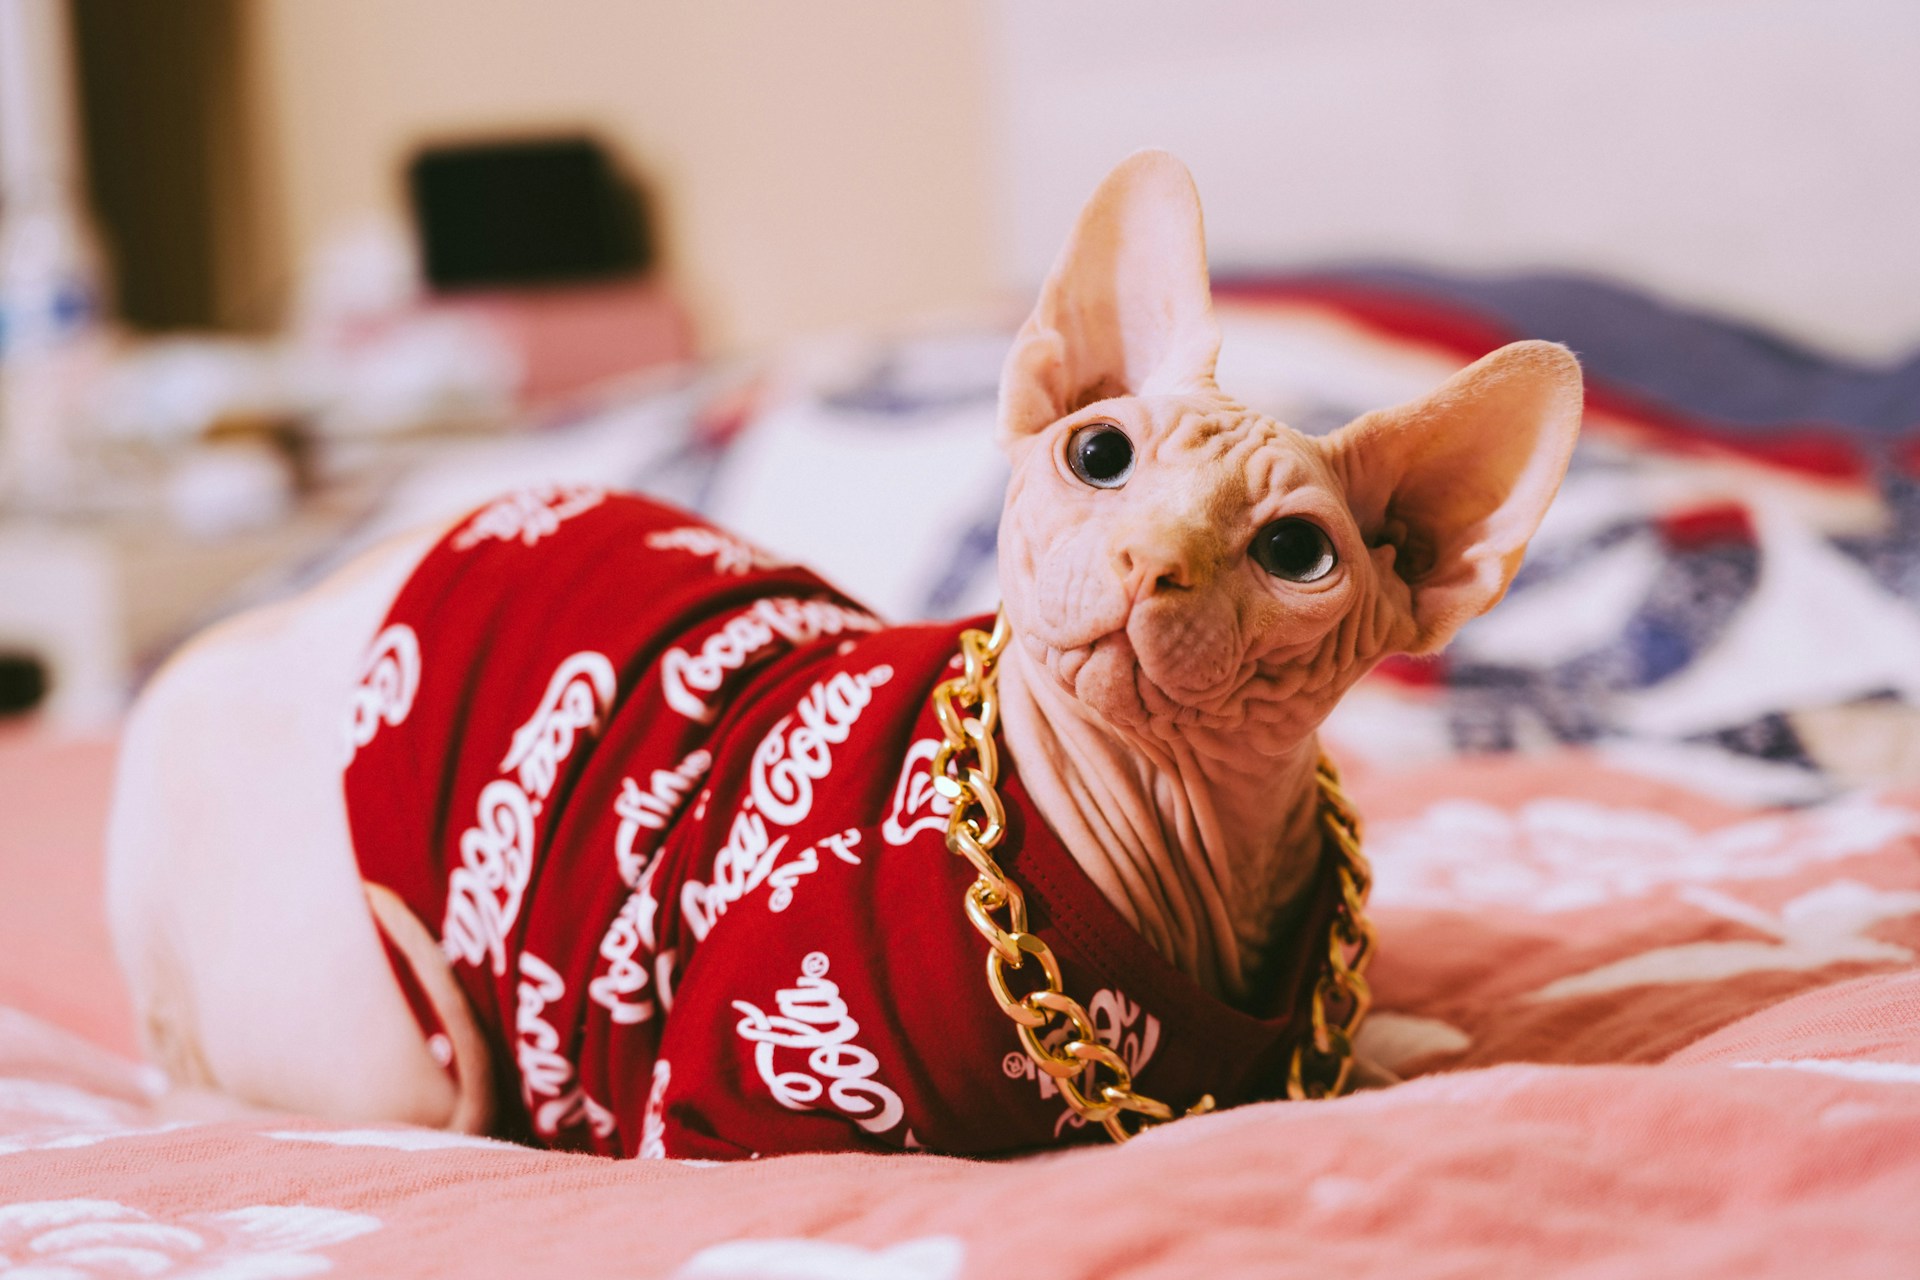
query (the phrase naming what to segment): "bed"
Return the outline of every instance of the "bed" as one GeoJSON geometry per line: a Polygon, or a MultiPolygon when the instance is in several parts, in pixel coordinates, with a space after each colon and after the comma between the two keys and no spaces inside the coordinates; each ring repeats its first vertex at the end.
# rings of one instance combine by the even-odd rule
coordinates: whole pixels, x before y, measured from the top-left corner
{"type": "MultiPolygon", "coordinates": [[[[1269,1103],[1183,1121],[1133,1141],[988,1164],[937,1157],[804,1156],[720,1166],[669,1160],[613,1162],[404,1127],[354,1126],[165,1098],[139,1063],[99,912],[99,821],[110,780],[112,742],[0,737],[0,1276],[618,1274],[694,1277],[964,1277],[1043,1267],[1053,1275],[1887,1276],[1912,1273],[1920,1249],[1920,713],[1920,359],[1860,367],[1594,279],[1540,274],[1462,277],[1370,268],[1222,281],[1223,386],[1310,432],[1426,388],[1459,364],[1517,336],[1569,342],[1591,379],[1586,430],[1566,486],[1507,602],[1435,661],[1388,663],[1345,702],[1325,732],[1367,820],[1381,947],[1364,1047],[1407,1082],[1324,1103],[1269,1103]]],[[[990,442],[994,384],[1011,327],[984,323],[820,342],[761,361],[690,367],[578,403],[509,438],[443,447],[392,477],[373,510],[328,554],[286,567],[252,597],[298,586],[387,530],[451,514],[506,485],[559,481],[639,486],[810,563],[897,619],[989,608],[1000,467],[990,442]]]]}

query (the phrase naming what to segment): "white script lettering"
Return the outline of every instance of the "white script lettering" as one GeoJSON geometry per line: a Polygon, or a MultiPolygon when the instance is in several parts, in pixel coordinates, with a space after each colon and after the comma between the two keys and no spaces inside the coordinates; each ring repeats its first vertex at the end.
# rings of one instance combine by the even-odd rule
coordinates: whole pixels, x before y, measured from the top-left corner
{"type": "Polygon", "coordinates": [[[667,1155],[664,1142],[665,1112],[665,1095],[671,1079],[671,1068],[667,1059],[659,1058],[654,1062],[649,1093],[643,1118],[641,1140],[636,1155],[642,1159],[665,1159],[667,1155]]]}
{"type": "Polygon", "coordinates": [[[873,689],[891,680],[893,669],[883,663],[864,673],[839,672],[811,687],[801,699],[794,713],[780,720],[755,751],[750,778],[751,797],[770,820],[784,826],[792,826],[810,814],[814,784],[828,776],[832,766],[832,747],[844,743],[864,708],[871,702],[873,689]]]}
{"type": "Polygon", "coordinates": [[[644,873],[657,842],[643,854],[637,846],[642,831],[661,832],[668,827],[694,786],[711,766],[711,752],[697,748],[671,770],[654,769],[644,790],[632,777],[622,778],[622,792],[615,802],[615,811],[620,821],[616,833],[616,860],[622,882],[635,889],[644,873]]]}
{"type": "Polygon", "coordinates": [[[778,860],[789,839],[785,835],[766,843],[766,829],[758,815],[744,813],[735,817],[732,836],[716,858],[712,883],[691,881],[682,886],[682,913],[697,940],[702,940],[728,908],[764,884],[771,885],[767,906],[770,912],[784,912],[792,903],[796,882],[820,869],[822,848],[847,865],[861,865],[861,858],[854,850],[860,842],[860,830],[853,828],[828,835],[815,844],[808,845],[783,862],[778,860]]]}
{"type": "Polygon", "coordinates": [[[664,697],[673,709],[697,723],[708,723],[714,711],[704,696],[719,692],[728,675],[741,669],[779,638],[796,645],[845,631],[875,631],[882,625],[873,616],[823,600],[804,600],[784,597],[760,599],[732,618],[703,641],[696,655],[678,647],[668,650],[660,660],[664,697]]]}
{"type": "Polygon", "coordinates": [[[522,1095],[533,1115],[536,1132],[550,1138],[564,1129],[585,1121],[596,1137],[605,1138],[615,1130],[615,1119],[609,1110],[586,1095],[577,1080],[572,1062],[561,1051],[561,1036],[545,1016],[546,1007],[566,994],[564,981],[548,963],[531,953],[520,953],[516,1016],[516,1061],[521,1074],[522,1095]]]}
{"type": "Polygon", "coordinates": [[[382,630],[373,642],[350,700],[346,730],[346,760],[350,763],[358,749],[373,741],[382,723],[396,727],[403,723],[410,712],[418,687],[421,671],[421,656],[416,632],[406,624],[394,624],[382,630]]]}
{"type": "Polygon", "coordinates": [[[506,974],[505,940],[518,916],[531,873],[537,810],[554,788],[560,766],[573,751],[579,734],[597,732],[605,706],[617,692],[612,664],[600,653],[584,650],[565,659],[556,670],[533,717],[516,732],[501,771],[514,774],[491,782],[479,793],[477,822],[460,837],[461,863],[450,872],[441,945],[451,959],[477,965],[488,958],[496,975],[506,974]]]}
{"type": "Polygon", "coordinates": [[[932,739],[918,739],[908,748],[895,789],[891,809],[882,826],[882,836],[890,845],[905,846],[919,832],[925,830],[946,830],[953,805],[934,790],[929,768],[938,751],[939,743],[932,739]]]}
{"type": "Polygon", "coordinates": [[[629,895],[600,944],[597,954],[608,963],[607,971],[592,979],[589,985],[589,999],[607,1009],[613,1023],[633,1026],[654,1016],[655,1008],[652,998],[633,999],[649,987],[647,966],[636,955],[651,948],[651,923],[643,918],[651,914],[651,903],[636,892],[629,895]]]}
{"type": "MultiPolygon", "coordinates": [[[[1155,1052],[1160,1034],[1160,1022],[1139,1005],[1113,989],[1100,989],[1085,1006],[1100,1041],[1119,1054],[1136,1077],[1145,1067],[1155,1052]]],[[[1040,1071],[1023,1052],[1009,1052],[1003,1060],[1003,1068],[1008,1078],[1036,1080],[1041,1099],[1052,1099],[1060,1093],[1052,1076],[1040,1071]]],[[[1056,1137],[1068,1127],[1080,1128],[1086,1122],[1070,1108],[1064,1108],[1055,1126],[1056,1137]]],[[[1057,1050],[1071,1034],[1071,1027],[1060,1027],[1042,1037],[1044,1045],[1057,1050]]]]}
{"type": "Polygon", "coordinates": [[[486,540],[519,541],[529,548],[557,531],[563,522],[601,505],[607,495],[605,490],[596,486],[544,484],[526,488],[504,496],[477,513],[452,540],[453,551],[466,551],[486,540]]]}
{"type": "Polygon", "coordinates": [[[646,546],[657,549],[679,549],[697,555],[714,559],[716,572],[741,576],[756,568],[767,569],[783,567],[786,563],[740,539],[705,526],[685,526],[651,533],[646,536],[646,546]]]}
{"type": "Polygon", "coordinates": [[[840,997],[838,986],[827,978],[830,963],[826,953],[815,951],[803,958],[802,973],[795,986],[775,993],[776,1013],[770,1016],[748,1001],[733,1000],[732,1007],[743,1015],[735,1030],[744,1039],[754,1044],[754,1067],[778,1104],[791,1110],[814,1110],[823,1098],[869,1133],[884,1133],[901,1122],[905,1106],[896,1092],[873,1078],[879,1066],[876,1054],[852,1042],[861,1029],[840,997]],[[777,1060],[780,1049],[806,1051],[806,1069],[778,1070],[777,1060]]]}
{"type": "Polygon", "coordinates": [[[572,751],[576,732],[596,733],[601,726],[601,713],[612,701],[618,685],[614,669],[606,655],[593,651],[581,651],[570,656],[554,671],[537,712],[514,734],[509,751],[500,766],[502,772],[518,771],[520,783],[530,794],[544,797],[552,791],[559,766],[572,751]]]}

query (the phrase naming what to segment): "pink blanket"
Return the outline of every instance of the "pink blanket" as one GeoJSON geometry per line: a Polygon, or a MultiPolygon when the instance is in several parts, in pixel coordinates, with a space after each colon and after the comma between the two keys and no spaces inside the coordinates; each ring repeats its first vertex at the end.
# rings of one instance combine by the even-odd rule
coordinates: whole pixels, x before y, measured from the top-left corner
{"type": "MultiPolygon", "coordinates": [[[[31,1012],[0,1014],[0,1275],[439,1275],[609,1274],[696,1277],[1172,1276],[1899,1276],[1920,1265],[1920,795],[1859,793],[1801,812],[1742,813],[1675,787],[1568,757],[1445,765],[1421,774],[1354,779],[1371,824],[1382,947],[1368,1047],[1415,1080],[1331,1103],[1260,1105],[1174,1125],[1129,1145],[993,1165],[930,1157],[797,1157],[725,1166],[571,1157],[399,1127],[350,1127],[280,1114],[214,1118],[176,1100],[157,1107],[140,1069],[49,1021],[125,1046],[124,1003],[107,972],[96,908],[97,852],[77,817],[10,820],[0,839],[0,885],[36,884],[32,908],[15,892],[0,898],[0,997],[31,1012]],[[76,921],[57,965],[22,965],[15,944],[76,921]]],[[[30,751],[0,743],[0,812],[50,810],[105,794],[102,750],[30,751]]]]}

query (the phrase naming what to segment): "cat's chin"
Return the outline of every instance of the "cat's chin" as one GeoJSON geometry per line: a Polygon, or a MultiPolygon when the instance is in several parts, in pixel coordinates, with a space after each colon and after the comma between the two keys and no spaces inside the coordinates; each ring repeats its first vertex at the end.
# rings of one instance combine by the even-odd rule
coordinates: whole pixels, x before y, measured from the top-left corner
{"type": "Polygon", "coordinates": [[[1055,674],[1079,702],[1118,728],[1141,728],[1147,722],[1147,711],[1138,685],[1139,663],[1131,642],[1124,631],[1115,631],[1061,655],[1054,666],[1055,674]]]}
{"type": "Polygon", "coordinates": [[[1214,718],[1203,711],[1200,703],[1154,679],[1153,664],[1143,660],[1142,652],[1126,629],[1117,629],[1069,649],[1045,649],[1045,666],[1056,685],[1112,729],[1128,735],[1156,739],[1212,722],[1214,718]]]}

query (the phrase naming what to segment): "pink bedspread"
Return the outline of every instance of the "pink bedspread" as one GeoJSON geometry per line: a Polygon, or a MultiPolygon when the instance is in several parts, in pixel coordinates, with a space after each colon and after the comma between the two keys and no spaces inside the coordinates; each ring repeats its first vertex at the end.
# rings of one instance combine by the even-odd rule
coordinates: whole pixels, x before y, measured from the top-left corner
{"type": "MultiPolygon", "coordinates": [[[[280,1114],[218,1118],[175,1102],[156,1107],[140,1069],[48,1021],[95,1033],[121,1008],[98,948],[96,845],[35,869],[37,912],[9,892],[0,919],[14,941],[26,917],[83,922],[57,973],[6,955],[5,998],[36,1013],[0,1013],[0,1275],[380,1275],[608,1274],[695,1277],[1195,1276],[1914,1276],[1920,1261],[1920,795],[1860,794],[1794,813],[1747,813],[1570,756],[1447,765],[1418,775],[1354,779],[1370,820],[1382,946],[1369,1048],[1415,1080],[1327,1104],[1270,1104],[1183,1122],[1128,1145],[993,1165],[931,1157],[799,1157],[728,1166],[577,1158],[401,1127],[348,1127],[280,1114]]],[[[57,762],[73,796],[102,794],[82,755],[57,762]]],[[[0,743],[0,798],[18,803],[21,763],[0,743]]],[[[9,837],[0,870],[16,886],[24,852],[9,837]]]]}

